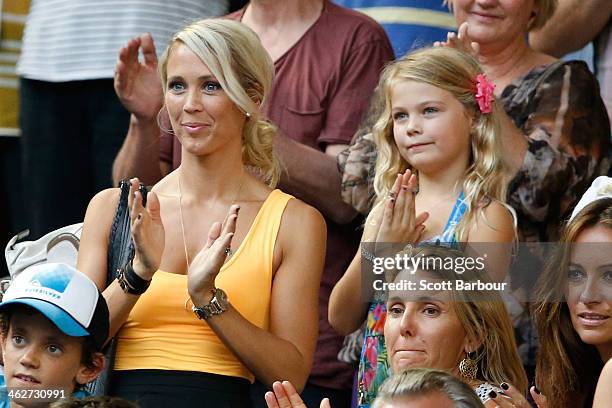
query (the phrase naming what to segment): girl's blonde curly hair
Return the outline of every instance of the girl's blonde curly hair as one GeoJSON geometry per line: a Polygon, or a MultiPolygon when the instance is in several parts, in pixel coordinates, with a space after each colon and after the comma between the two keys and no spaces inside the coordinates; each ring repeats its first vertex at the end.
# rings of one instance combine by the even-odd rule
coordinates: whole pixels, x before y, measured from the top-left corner
{"type": "Polygon", "coordinates": [[[377,91],[382,95],[384,106],[373,127],[372,134],[378,149],[378,155],[375,168],[374,188],[379,202],[388,195],[398,174],[413,167],[401,156],[394,139],[391,95],[394,85],[399,82],[408,80],[428,84],[449,92],[464,106],[467,120],[469,115],[473,117],[470,138],[471,149],[470,162],[462,178],[462,188],[468,210],[455,229],[458,242],[462,241],[467,231],[467,227],[475,221],[479,211],[492,199],[504,202],[507,180],[505,168],[501,159],[500,123],[499,118],[501,108],[493,100],[491,113],[484,114],[480,111],[476,97],[476,76],[483,73],[475,59],[468,55],[455,49],[444,47],[433,47],[418,50],[410,53],[390,64],[384,69],[379,82],[377,91]]]}

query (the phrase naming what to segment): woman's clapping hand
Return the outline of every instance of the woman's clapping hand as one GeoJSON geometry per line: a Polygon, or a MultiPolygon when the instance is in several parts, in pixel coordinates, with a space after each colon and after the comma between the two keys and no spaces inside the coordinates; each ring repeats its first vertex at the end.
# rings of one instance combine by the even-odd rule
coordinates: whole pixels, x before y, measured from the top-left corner
{"type": "Polygon", "coordinates": [[[472,40],[468,33],[469,27],[468,23],[464,21],[459,27],[456,34],[453,32],[449,32],[447,35],[447,41],[438,41],[434,42],[434,46],[444,46],[454,48],[460,50],[469,54],[478,59],[480,50],[480,45],[476,42],[472,40]]]}
{"type": "Polygon", "coordinates": [[[130,180],[130,192],[129,201],[132,237],[134,242],[135,252],[133,263],[134,271],[142,278],[146,280],[150,280],[155,272],[159,267],[162,255],[165,245],[165,234],[163,225],[160,214],[160,204],[157,195],[153,192],[147,193],[146,207],[143,206],[143,198],[139,190],[140,183],[137,177],[130,180]]]}
{"type": "MultiPolygon", "coordinates": [[[[268,408],[307,408],[303,401],[295,389],[291,382],[287,381],[280,382],[278,381],[273,383],[273,391],[266,392],[265,397],[266,403],[268,408]]],[[[329,399],[325,398],[320,402],[320,408],[331,408],[329,399]]]]}
{"type": "Polygon", "coordinates": [[[209,300],[207,297],[212,289],[215,287],[214,282],[228,254],[232,239],[235,232],[239,209],[238,205],[232,205],[226,218],[223,223],[214,222],[209,231],[206,244],[195,257],[189,266],[188,271],[188,289],[192,302],[196,305],[206,304],[209,300]]]}

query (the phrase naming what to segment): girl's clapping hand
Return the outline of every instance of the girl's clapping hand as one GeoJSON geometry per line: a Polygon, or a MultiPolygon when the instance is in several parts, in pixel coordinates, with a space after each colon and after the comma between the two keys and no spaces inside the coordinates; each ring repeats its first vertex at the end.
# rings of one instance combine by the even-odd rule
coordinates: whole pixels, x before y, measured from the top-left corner
{"type": "Polygon", "coordinates": [[[425,229],[424,223],[430,215],[426,211],[416,216],[415,201],[415,197],[418,190],[417,176],[410,171],[412,170],[406,170],[404,174],[399,174],[390,193],[385,202],[381,223],[376,242],[411,244],[419,241],[425,229]]]}

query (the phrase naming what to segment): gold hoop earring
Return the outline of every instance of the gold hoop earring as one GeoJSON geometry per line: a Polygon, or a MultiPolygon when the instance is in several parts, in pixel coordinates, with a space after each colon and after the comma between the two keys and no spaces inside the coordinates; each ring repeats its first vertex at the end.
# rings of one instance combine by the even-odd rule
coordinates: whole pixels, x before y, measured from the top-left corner
{"type": "Polygon", "coordinates": [[[165,108],[165,106],[161,106],[163,107],[158,111],[158,113],[156,117],[156,122],[159,128],[164,132],[169,134],[174,135],[174,132],[172,128],[168,129],[165,129],[161,124],[161,116],[162,112],[165,108]]]}
{"type": "Polygon", "coordinates": [[[475,380],[477,376],[477,372],[478,368],[476,360],[472,358],[475,357],[476,352],[467,352],[465,358],[461,361],[459,365],[459,369],[461,376],[468,380],[475,380]]]}

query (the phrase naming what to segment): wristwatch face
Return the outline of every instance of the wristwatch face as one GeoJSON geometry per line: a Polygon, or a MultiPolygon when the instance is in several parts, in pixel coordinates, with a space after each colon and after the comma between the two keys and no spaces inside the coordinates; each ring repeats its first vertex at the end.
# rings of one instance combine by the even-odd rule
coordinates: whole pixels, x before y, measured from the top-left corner
{"type": "Polygon", "coordinates": [[[220,308],[224,311],[228,309],[229,305],[229,304],[226,293],[221,289],[220,288],[216,288],[215,293],[213,300],[214,303],[215,299],[217,303],[220,308]]]}
{"type": "Polygon", "coordinates": [[[198,308],[194,305],[192,309],[193,311],[199,319],[207,319],[214,315],[218,315],[224,312],[228,309],[229,305],[228,301],[227,296],[224,291],[218,288],[215,288],[213,297],[210,303],[198,308]]]}

